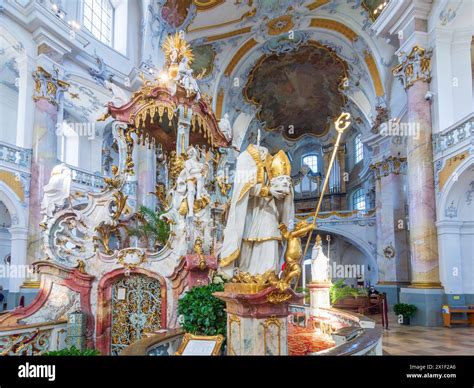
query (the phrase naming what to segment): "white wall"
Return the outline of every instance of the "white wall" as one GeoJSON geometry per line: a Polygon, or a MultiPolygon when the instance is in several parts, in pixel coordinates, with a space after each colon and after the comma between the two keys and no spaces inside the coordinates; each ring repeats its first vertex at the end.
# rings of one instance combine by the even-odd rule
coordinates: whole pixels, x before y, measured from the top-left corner
{"type": "Polygon", "coordinates": [[[445,186],[439,202],[437,211],[438,219],[437,223],[441,281],[447,294],[474,294],[474,191],[469,198],[469,192],[472,188],[471,184],[474,180],[474,157],[470,157],[466,162],[459,166],[445,186]],[[457,180],[452,179],[455,175],[459,176],[457,180]]]}
{"type": "Polygon", "coordinates": [[[461,239],[462,269],[463,285],[464,293],[469,294],[474,294],[474,221],[470,226],[464,225],[461,229],[461,239]]]}
{"type": "Polygon", "coordinates": [[[18,98],[18,93],[12,89],[0,83],[0,141],[6,142],[15,145],[16,143],[16,126],[17,120],[18,98]]]}

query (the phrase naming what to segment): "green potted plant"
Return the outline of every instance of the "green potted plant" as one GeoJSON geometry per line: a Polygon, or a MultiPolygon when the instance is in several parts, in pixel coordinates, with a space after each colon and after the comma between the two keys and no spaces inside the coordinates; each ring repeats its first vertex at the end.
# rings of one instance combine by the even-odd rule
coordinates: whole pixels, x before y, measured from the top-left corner
{"type": "Polygon", "coordinates": [[[46,352],[41,355],[48,356],[96,356],[101,355],[99,351],[95,349],[87,349],[81,350],[77,348],[73,345],[73,346],[59,350],[46,352]]]}
{"type": "Polygon", "coordinates": [[[135,236],[139,238],[144,238],[151,249],[158,250],[165,245],[168,240],[170,233],[170,226],[165,220],[161,219],[162,212],[156,212],[152,209],[143,205],[139,207],[138,216],[138,224],[135,228],[130,228],[128,232],[129,236],[135,236]]]}
{"type": "Polygon", "coordinates": [[[216,282],[208,285],[195,287],[188,291],[178,302],[178,313],[181,317],[181,326],[186,332],[197,335],[203,335],[212,336],[220,334],[226,337],[226,320],[225,303],[221,300],[212,295],[215,292],[224,291],[224,282],[216,282]]]}
{"type": "Polygon", "coordinates": [[[397,315],[399,318],[399,322],[403,325],[409,325],[410,323],[410,318],[414,316],[417,310],[417,308],[415,305],[402,303],[398,303],[394,305],[394,311],[397,315]]]}
{"type": "Polygon", "coordinates": [[[364,289],[352,288],[347,285],[343,279],[339,280],[330,287],[330,296],[331,304],[334,305],[338,301],[347,297],[353,297],[357,298],[359,296],[367,296],[367,291],[364,289]]]}

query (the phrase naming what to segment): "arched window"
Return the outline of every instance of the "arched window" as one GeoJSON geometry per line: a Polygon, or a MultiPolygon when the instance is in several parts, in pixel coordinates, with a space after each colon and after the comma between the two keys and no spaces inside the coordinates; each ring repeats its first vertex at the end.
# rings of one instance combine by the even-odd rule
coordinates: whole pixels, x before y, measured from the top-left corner
{"type": "Polygon", "coordinates": [[[315,154],[307,154],[302,157],[302,165],[307,165],[310,169],[312,173],[317,173],[318,171],[318,156],[315,154]]]}
{"type": "Polygon", "coordinates": [[[364,155],[363,144],[361,140],[361,134],[359,134],[355,137],[354,142],[354,147],[355,163],[357,163],[361,161],[363,159],[364,155]]]}
{"type": "Polygon", "coordinates": [[[113,17],[114,9],[110,1],[111,0],[84,0],[83,19],[83,26],[99,40],[107,45],[112,46],[113,34],[113,17]]]}
{"type": "Polygon", "coordinates": [[[352,201],[353,209],[356,210],[365,210],[366,206],[364,193],[362,189],[357,189],[352,195],[352,201]]]}

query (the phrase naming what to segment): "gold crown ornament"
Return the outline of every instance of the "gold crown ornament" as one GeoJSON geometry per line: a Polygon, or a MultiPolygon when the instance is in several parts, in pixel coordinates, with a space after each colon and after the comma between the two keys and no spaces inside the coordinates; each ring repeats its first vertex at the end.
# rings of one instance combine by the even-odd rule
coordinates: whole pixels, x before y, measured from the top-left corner
{"type": "Polygon", "coordinates": [[[182,61],[183,57],[186,57],[189,65],[193,62],[194,58],[190,44],[184,40],[179,32],[178,32],[173,35],[169,35],[165,40],[162,46],[162,48],[165,54],[168,64],[179,63],[182,61]]]}
{"type": "Polygon", "coordinates": [[[291,164],[286,154],[283,150],[281,150],[272,157],[272,161],[270,167],[272,179],[273,178],[284,175],[290,176],[291,172],[291,164]]]}

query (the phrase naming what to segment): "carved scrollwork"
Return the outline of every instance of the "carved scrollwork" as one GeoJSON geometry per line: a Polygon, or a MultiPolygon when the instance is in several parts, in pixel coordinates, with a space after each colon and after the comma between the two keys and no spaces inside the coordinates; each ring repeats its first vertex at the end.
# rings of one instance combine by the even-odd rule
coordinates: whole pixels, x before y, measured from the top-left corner
{"type": "Polygon", "coordinates": [[[415,82],[419,81],[430,82],[431,78],[431,63],[432,49],[425,49],[416,45],[412,49],[408,55],[403,51],[398,54],[399,65],[393,68],[392,71],[393,75],[401,81],[404,88],[407,89],[412,86],[415,82]]]}

